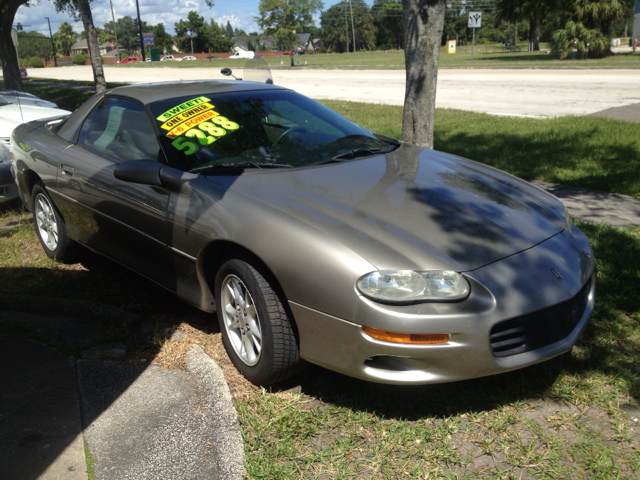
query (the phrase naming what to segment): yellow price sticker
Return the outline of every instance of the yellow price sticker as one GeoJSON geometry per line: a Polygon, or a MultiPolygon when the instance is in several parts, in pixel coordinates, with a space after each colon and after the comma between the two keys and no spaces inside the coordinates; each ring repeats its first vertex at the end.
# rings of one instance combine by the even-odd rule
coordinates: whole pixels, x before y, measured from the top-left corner
{"type": "Polygon", "coordinates": [[[200,114],[215,107],[209,103],[204,103],[182,113],[172,118],[160,126],[166,130],[170,130],[196,115],[200,114]]]}
{"type": "Polygon", "coordinates": [[[204,122],[219,115],[219,113],[214,111],[209,110],[200,115],[199,115],[188,120],[173,129],[167,133],[167,137],[173,138],[178,137],[199,124],[204,122]]]}
{"type": "Polygon", "coordinates": [[[174,117],[192,108],[210,101],[210,99],[206,97],[202,96],[183,103],[172,108],[161,115],[156,119],[159,121],[165,122],[174,117]]]}

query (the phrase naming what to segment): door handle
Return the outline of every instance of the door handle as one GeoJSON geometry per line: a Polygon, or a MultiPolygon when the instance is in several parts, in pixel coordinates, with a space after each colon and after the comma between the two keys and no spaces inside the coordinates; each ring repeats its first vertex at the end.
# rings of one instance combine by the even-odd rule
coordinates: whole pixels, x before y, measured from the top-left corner
{"type": "Polygon", "coordinates": [[[60,168],[63,175],[73,176],[74,168],[66,165],[64,164],[60,164],[60,168]]]}

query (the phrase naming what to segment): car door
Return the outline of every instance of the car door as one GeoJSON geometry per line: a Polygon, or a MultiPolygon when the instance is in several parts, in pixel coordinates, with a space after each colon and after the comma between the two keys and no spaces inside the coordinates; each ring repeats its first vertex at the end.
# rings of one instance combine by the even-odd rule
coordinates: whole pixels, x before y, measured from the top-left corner
{"type": "Polygon", "coordinates": [[[84,121],[78,136],[78,141],[64,152],[58,166],[57,187],[59,194],[66,198],[65,212],[70,237],[173,290],[175,286],[175,278],[167,246],[167,208],[169,192],[162,187],[145,185],[121,181],[115,178],[114,171],[118,164],[130,160],[140,160],[152,162],[164,162],[164,157],[148,114],[143,106],[129,99],[105,96],[95,107],[84,121]]]}

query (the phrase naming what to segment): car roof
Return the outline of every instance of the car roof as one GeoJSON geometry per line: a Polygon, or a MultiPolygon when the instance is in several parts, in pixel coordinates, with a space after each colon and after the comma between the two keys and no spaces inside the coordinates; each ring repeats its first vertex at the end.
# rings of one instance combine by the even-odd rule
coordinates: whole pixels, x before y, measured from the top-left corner
{"type": "Polygon", "coordinates": [[[284,90],[284,88],[263,83],[233,80],[213,80],[209,81],[187,81],[140,84],[117,87],[109,91],[106,95],[113,95],[129,97],[137,100],[145,104],[149,104],[155,102],[172,98],[188,96],[197,96],[209,94],[246,91],[257,90],[284,90]]]}

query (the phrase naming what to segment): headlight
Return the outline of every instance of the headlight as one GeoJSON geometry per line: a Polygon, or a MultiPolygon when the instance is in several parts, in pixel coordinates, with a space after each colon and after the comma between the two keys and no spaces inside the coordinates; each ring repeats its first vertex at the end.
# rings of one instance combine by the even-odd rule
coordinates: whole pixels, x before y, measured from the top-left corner
{"type": "Polygon", "coordinates": [[[450,301],[463,299],[469,294],[470,288],[468,283],[464,277],[458,273],[451,271],[434,271],[420,272],[408,270],[383,270],[369,273],[361,277],[357,282],[357,288],[365,296],[377,301],[389,303],[413,303],[429,301],[450,301]]]}

